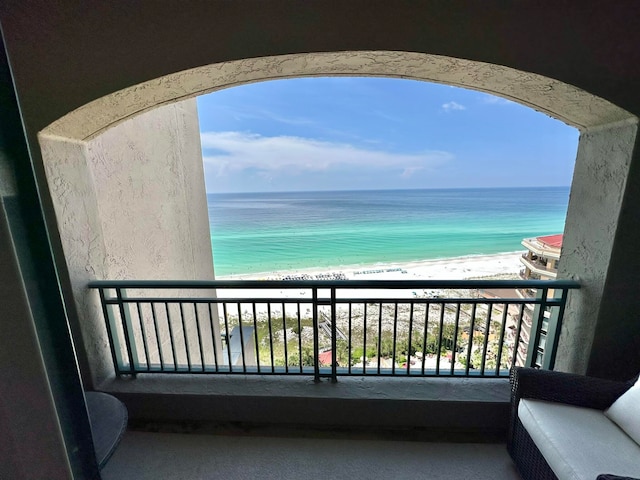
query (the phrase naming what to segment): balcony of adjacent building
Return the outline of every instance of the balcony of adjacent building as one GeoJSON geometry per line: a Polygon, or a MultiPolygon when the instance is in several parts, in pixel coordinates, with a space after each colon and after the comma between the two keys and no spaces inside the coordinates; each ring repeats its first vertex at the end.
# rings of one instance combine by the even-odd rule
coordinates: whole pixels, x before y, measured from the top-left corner
{"type": "Polygon", "coordinates": [[[522,279],[556,279],[558,270],[558,262],[560,258],[563,234],[545,236],[523,239],[522,244],[527,250],[521,257],[520,262],[526,267],[519,272],[522,279]]]}
{"type": "Polygon", "coordinates": [[[547,261],[529,253],[524,253],[521,258],[521,262],[525,267],[525,269],[521,271],[521,276],[525,279],[531,278],[532,279],[555,279],[557,276],[557,269],[552,261],[547,261]]]}

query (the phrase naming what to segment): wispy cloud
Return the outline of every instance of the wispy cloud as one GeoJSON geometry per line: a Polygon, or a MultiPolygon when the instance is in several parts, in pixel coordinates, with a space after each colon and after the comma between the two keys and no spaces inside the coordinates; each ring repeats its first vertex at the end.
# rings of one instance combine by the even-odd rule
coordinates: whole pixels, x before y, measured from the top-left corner
{"type": "Polygon", "coordinates": [[[314,125],[316,122],[312,119],[304,117],[289,116],[281,115],[268,109],[260,108],[247,108],[235,106],[223,105],[217,105],[216,110],[225,114],[237,121],[254,120],[268,120],[289,125],[314,125]]]}
{"type": "Polygon", "coordinates": [[[409,177],[420,170],[433,168],[454,158],[451,153],[442,151],[430,151],[413,154],[403,154],[379,150],[357,147],[344,143],[329,142],[306,138],[286,136],[265,137],[254,133],[231,132],[204,132],[201,136],[205,164],[214,168],[218,177],[251,169],[266,174],[289,174],[335,170],[342,170],[350,168],[381,169],[401,169],[401,177],[409,177]]]}
{"type": "Polygon", "coordinates": [[[277,122],[286,124],[291,125],[312,125],[316,123],[315,121],[308,118],[300,117],[295,117],[283,116],[271,111],[265,110],[259,110],[256,116],[272,120],[277,122]]]}
{"type": "Polygon", "coordinates": [[[442,105],[442,109],[447,113],[454,111],[457,111],[466,110],[466,107],[454,101],[452,101],[442,105]]]}
{"type": "Polygon", "coordinates": [[[507,99],[491,95],[485,95],[487,96],[483,96],[483,102],[484,104],[493,105],[516,105],[516,103],[507,99]]]}

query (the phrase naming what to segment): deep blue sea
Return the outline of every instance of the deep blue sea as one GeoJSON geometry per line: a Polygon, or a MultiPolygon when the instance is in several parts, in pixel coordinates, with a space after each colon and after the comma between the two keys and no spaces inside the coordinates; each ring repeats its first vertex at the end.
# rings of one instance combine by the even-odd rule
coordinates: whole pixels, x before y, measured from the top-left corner
{"type": "Polygon", "coordinates": [[[372,264],[511,252],[524,249],[520,244],[522,238],[563,232],[570,187],[412,190],[208,194],[209,217],[216,276],[318,267],[372,264]]]}

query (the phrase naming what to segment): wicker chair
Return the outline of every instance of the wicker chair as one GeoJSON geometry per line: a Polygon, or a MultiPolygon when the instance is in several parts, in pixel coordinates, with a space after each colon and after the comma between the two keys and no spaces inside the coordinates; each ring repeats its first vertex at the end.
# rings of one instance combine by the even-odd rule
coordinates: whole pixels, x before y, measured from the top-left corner
{"type": "Polygon", "coordinates": [[[620,382],[559,372],[516,367],[512,369],[510,377],[511,387],[511,419],[507,445],[508,451],[524,480],[557,480],[557,476],[553,472],[518,418],[518,406],[521,398],[527,398],[557,402],[583,407],[604,410],[633,385],[636,379],[628,382],[620,382]]]}

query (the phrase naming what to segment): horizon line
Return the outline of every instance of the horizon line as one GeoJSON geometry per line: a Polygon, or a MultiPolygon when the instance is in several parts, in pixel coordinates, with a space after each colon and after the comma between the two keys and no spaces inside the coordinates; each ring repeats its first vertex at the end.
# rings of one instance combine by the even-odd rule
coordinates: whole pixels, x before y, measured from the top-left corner
{"type": "Polygon", "coordinates": [[[352,189],[336,189],[314,190],[289,190],[273,191],[269,190],[257,191],[238,191],[218,192],[206,191],[206,195],[240,194],[273,193],[273,194],[286,193],[317,193],[340,192],[356,192],[379,191],[416,191],[431,190],[435,191],[456,190],[512,190],[529,189],[552,188],[570,188],[572,185],[548,185],[544,186],[526,186],[506,187],[502,186],[498,187],[486,187],[482,186],[472,187],[459,187],[437,188],[431,188],[427,187],[423,188],[374,188],[352,189]]]}

